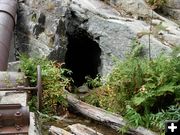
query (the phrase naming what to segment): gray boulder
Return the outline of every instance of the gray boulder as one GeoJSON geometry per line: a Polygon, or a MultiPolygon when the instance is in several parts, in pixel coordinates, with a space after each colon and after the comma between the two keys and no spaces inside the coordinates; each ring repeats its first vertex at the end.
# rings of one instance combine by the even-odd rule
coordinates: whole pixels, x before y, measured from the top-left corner
{"type": "Polygon", "coordinates": [[[122,9],[126,11],[126,13],[131,14],[133,16],[139,18],[137,17],[141,17],[145,18],[153,16],[152,15],[152,11],[154,15],[155,16],[157,16],[155,17],[160,16],[157,13],[153,12],[150,7],[149,7],[145,1],[146,0],[109,0],[109,3],[117,8],[117,10],[120,10],[121,12],[122,9]]]}
{"type": "MultiPolygon", "coordinates": [[[[74,71],[74,77],[77,78],[77,82],[85,80],[84,76],[90,75],[94,77],[99,73],[103,76],[109,75],[113,67],[113,57],[124,60],[127,53],[131,52],[132,47],[132,43],[134,39],[144,46],[144,53],[146,57],[148,56],[149,42],[150,24],[149,24],[142,20],[137,20],[123,15],[124,11],[117,7],[127,8],[127,11],[134,15],[142,16],[151,15],[152,11],[143,0],[134,1],[136,0],[127,1],[121,0],[111,1],[111,6],[108,5],[101,1],[97,0],[52,0],[48,1],[38,0],[34,1],[30,0],[20,4],[20,9],[18,19],[19,22],[17,26],[17,36],[16,45],[19,52],[27,52],[30,56],[45,57],[62,62],[65,62],[67,67],[74,71]]],[[[161,53],[169,54],[171,51],[171,47],[178,43],[179,45],[180,37],[180,31],[177,24],[155,13],[153,15],[158,17],[152,20],[152,27],[153,29],[160,25],[163,28],[153,31],[151,30],[150,40],[151,50],[151,57],[155,57],[161,53]]]]}
{"type": "Polygon", "coordinates": [[[180,9],[180,1],[178,0],[166,0],[166,6],[169,7],[176,9],[180,9]]]}
{"type": "Polygon", "coordinates": [[[64,16],[67,6],[67,1],[63,1],[63,2],[56,0],[49,1],[39,0],[33,1],[35,0],[29,0],[24,3],[20,3],[19,6],[20,8],[18,14],[18,20],[16,28],[17,33],[16,34],[16,51],[19,53],[26,53],[30,56],[41,57],[49,57],[49,58],[54,60],[58,60],[61,62],[64,60],[66,49],[67,42],[66,41],[65,31],[63,23],[64,23],[64,16]]]}
{"type": "MultiPolygon", "coordinates": [[[[127,18],[123,18],[116,12],[107,6],[100,2],[95,0],[90,0],[86,1],[82,0],[72,0],[69,7],[68,12],[66,16],[66,27],[68,35],[74,37],[81,34],[83,30],[87,36],[92,40],[96,42],[98,47],[101,49],[101,55],[99,56],[101,61],[100,67],[98,68],[101,75],[105,76],[111,71],[113,66],[113,62],[112,57],[114,56],[120,59],[125,59],[127,53],[131,51],[133,39],[137,37],[138,33],[145,32],[149,32],[149,25],[141,21],[133,19],[127,18]]],[[[152,58],[158,55],[162,52],[167,53],[171,53],[171,47],[166,46],[157,39],[151,34],[152,58]]],[[[147,56],[148,52],[148,43],[149,39],[148,36],[143,36],[137,40],[144,45],[144,51],[147,56]]]]}
{"type": "Polygon", "coordinates": [[[167,0],[165,5],[163,9],[165,13],[169,14],[170,16],[177,20],[180,20],[180,1],[178,0],[167,0]]]}

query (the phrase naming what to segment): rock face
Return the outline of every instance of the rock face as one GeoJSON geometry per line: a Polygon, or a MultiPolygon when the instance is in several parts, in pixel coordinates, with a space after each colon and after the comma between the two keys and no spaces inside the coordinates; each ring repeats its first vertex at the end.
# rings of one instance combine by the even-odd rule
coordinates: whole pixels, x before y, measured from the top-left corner
{"type": "Polygon", "coordinates": [[[178,0],[167,0],[166,5],[169,7],[177,9],[180,9],[180,1],[178,0]]]}
{"type": "MultiPolygon", "coordinates": [[[[88,36],[92,40],[96,42],[101,51],[100,59],[101,63],[99,68],[99,72],[103,75],[106,75],[111,70],[113,65],[112,56],[122,59],[124,59],[126,54],[131,51],[133,38],[136,38],[138,33],[145,32],[149,32],[149,25],[141,21],[128,18],[122,18],[119,13],[106,5],[98,1],[92,0],[87,1],[81,0],[73,0],[70,4],[68,11],[66,15],[66,19],[67,25],[66,23],[67,35],[70,37],[75,37],[83,34],[88,36]]],[[[151,42],[152,50],[151,54],[153,58],[161,52],[165,52],[167,53],[171,51],[171,49],[163,44],[158,40],[151,35],[151,42]]],[[[145,49],[145,54],[149,53],[148,52],[148,36],[143,36],[138,40],[144,45],[145,49]]],[[[75,47],[79,45],[74,44],[75,47]]],[[[84,42],[84,46],[86,45],[84,42]]],[[[86,57],[81,56],[84,58],[86,57]]]]}
{"type": "MultiPolygon", "coordinates": [[[[29,0],[24,3],[20,4],[20,10],[18,20],[19,22],[17,28],[17,49],[21,52],[27,52],[31,56],[44,56],[66,63],[66,67],[71,69],[73,72],[73,77],[76,81],[77,85],[81,85],[85,80],[85,76],[95,77],[99,72],[102,76],[106,76],[112,70],[113,64],[113,57],[116,57],[120,59],[125,59],[127,53],[131,51],[133,41],[138,42],[144,46],[144,53],[146,57],[148,54],[150,25],[143,21],[125,17],[127,15],[122,15],[124,10],[117,9],[119,3],[123,7],[129,6],[129,9],[133,9],[132,12],[138,7],[137,11],[143,13],[149,13],[150,11],[147,6],[143,6],[144,8],[133,0],[128,1],[119,0],[111,1],[111,5],[115,5],[115,9],[98,0],[51,0],[47,1],[39,0],[29,0]]],[[[155,57],[161,53],[165,53],[169,54],[171,51],[171,47],[174,46],[174,39],[176,39],[176,45],[180,40],[180,31],[177,24],[170,21],[158,19],[154,19],[151,27],[154,29],[151,33],[150,37],[151,53],[151,57],[155,57]],[[173,37],[169,39],[164,38],[169,36],[173,37]]],[[[138,0],[144,5],[145,5],[143,0],[138,0]]]]}
{"type": "Polygon", "coordinates": [[[62,62],[64,59],[65,54],[66,50],[66,45],[67,45],[66,41],[64,25],[61,25],[64,23],[63,15],[64,17],[66,6],[66,1],[61,1],[55,0],[49,1],[39,0],[33,1],[35,0],[28,0],[23,3],[19,4],[18,22],[16,28],[17,30],[16,35],[16,47],[17,53],[27,52],[30,56],[43,57],[48,57],[52,59],[58,60],[62,62]]]}
{"type": "Polygon", "coordinates": [[[148,6],[144,0],[112,0],[108,1],[111,2],[109,3],[117,7],[118,9],[122,9],[127,10],[125,11],[133,15],[137,15],[141,16],[146,17],[151,15],[151,11],[149,6],[148,6]]]}
{"type": "MultiPolygon", "coordinates": [[[[107,1],[112,5],[116,7],[118,8],[116,9],[122,9],[126,11],[126,13],[132,14],[134,17],[138,16],[142,17],[146,17],[151,16],[152,12],[151,8],[148,6],[146,2],[148,0],[105,0],[107,1]]],[[[166,0],[166,2],[163,8],[163,11],[167,14],[168,14],[174,18],[174,19],[179,20],[180,18],[180,1],[178,0],[166,0]]],[[[154,12],[154,16],[158,17],[159,16],[158,14],[154,12]]]]}
{"type": "Polygon", "coordinates": [[[164,8],[164,12],[168,14],[174,18],[174,19],[179,20],[180,20],[180,1],[178,0],[167,0],[167,1],[164,8]]]}

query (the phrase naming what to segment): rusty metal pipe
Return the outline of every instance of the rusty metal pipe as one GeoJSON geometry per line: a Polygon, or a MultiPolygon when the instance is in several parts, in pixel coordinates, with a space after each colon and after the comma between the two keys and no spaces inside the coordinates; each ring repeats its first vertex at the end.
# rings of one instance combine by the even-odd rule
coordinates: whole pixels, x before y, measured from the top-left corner
{"type": "Polygon", "coordinates": [[[27,78],[24,73],[20,72],[9,72],[1,71],[0,74],[0,91],[12,91],[10,90],[15,91],[32,91],[36,90],[37,92],[37,105],[38,105],[37,107],[39,111],[42,109],[42,90],[41,73],[41,69],[39,64],[37,67],[37,83],[36,87],[26,87],[28,86],[27,79],[27,78]]]}
{"type": "Polygon", "coordinates": [[[21,104],[0,104],[0,135],[7,135],[22,134],[26,134],[28,133],[28,129],[30,122],[30,118],[29,120],[30,115],[29,110],[27,107],[21,106],[21,104]]]}
{"type": "Polygon", "coordinates": [[[8,61],[9,55],[9,53],[11,42],[13,30],[15,26],[16,20],[17,2],[17,0],[0,0],[0,71],[5,71],[7,68],[8,61]]]}
{"type": "Polygon", "coordinates": [[[0,91],[19,91],[17,92],[24,91],[37,91],[38,88],[36,87],[29,87],[19,86],[21,87],[17,86],[19,87],[5,88],[0,88],[0,91]]]}

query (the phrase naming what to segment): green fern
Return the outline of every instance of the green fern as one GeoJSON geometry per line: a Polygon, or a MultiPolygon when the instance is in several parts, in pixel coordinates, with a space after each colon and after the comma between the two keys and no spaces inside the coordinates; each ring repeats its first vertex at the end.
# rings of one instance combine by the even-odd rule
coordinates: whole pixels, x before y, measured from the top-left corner
{"type": "MultiPolygon", "coordinates": [[[[70,79],[66,78],[63,74],[66,69],[64,69],[55,66],[55,62],[47,60],[48,59],[42,58],[28,58],[27,56],[23,56],[23,54],[20,58],[21,62],[21,69],[26,75],[27,76],[31,86],[36,86],[37,82],[37,65],[39,65],[41,66],[41,70],[43,89],[43,110],[41,110],[45,113],[49,113],[53,114],[57,113],[56,108],[57,110],[57,105],[60,104],[64,107],[67,106],[67,102],[65,98],[64,91],[65,87],[69,85],[70,83],[70,79]]],[[[32,103],[35,101],[33,100],[32,100],[29,102],[34,111],[34,107],[32,106],[36,103],[32,103]]]]}
{"type": "Polygon", "coordinates": [[[161,55],[151,60],[142,57],[143,48],[136,42],[134,46],[133,45],[132,55],[129,54],[126,60],[122,61],[115,59],[114,58],[116,65],[112,72],[109,76],[107,81],[103,89],[100,89],[100,94],[94,93],[93,98],[94,103],[98,103],[99,107],[119,113],[126,117],[131,125],[136,126],[141,125],[159,132],[163,132],[164,128],[162,123],[167,119],[174,118],[172,114],[174,113],[177,117],[177,108],[169,110],[168,107],[170,106],[174,106],[180,102],[180,57],[173,56],[167,56],[161,55]],[[113,94],[113,96],[109,95],[104,96],[106,88],[107,87],[113,92],[108,94],[113,94]],[[156,121],[156,123],[151,123],[152,120],[156,121]],[[111,105],[108,104],[111,103],[111,105]]]}

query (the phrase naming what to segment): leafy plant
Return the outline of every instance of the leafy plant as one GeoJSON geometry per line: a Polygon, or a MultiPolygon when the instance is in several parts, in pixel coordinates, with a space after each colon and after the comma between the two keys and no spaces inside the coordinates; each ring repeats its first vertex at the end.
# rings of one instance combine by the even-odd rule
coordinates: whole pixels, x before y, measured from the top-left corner
{"type": "Polygon", "coordinates": [[[37,97],[36,96],[32,96],[30,101],[28,101],[28,106],[29,104],[30,111],[35,112],[37,110],[36,105],[37,101],[37,97]]]}
{"type": "Polygon", "coordinates": [[[134,38],[132,41],[131,46],[132,44],[132,47],[131,52],[126,56],[129,58],[137,58],[138,57],[139,58],[144,56],[143,47],[143,45],[137,40],[139,39],[134,38]]]}
{"type": "Polygon", "coordinates": [[[173,105],[169,106],[167,110],[162,110],[159,112],[155,114],[152,114],[152,113],[147,116],[150,118],[150,126],[154,128],[155,129],[161,129],[161,131],[165,130],[164,127],[165,120],[178,120],[180,117],[180,112],[179,114],[180,110],[180,106],[176,105],[173,105]]]}
{"type": "Polygon", "coordinates": [[[148,3],[153,6],[154,9],[158,9],[162,7],[162,5],[163,7],[166,2],[166,0],[147,0],[148,3]]]}
{"type": "Polygon", "coordinates": [[[125,108],[127,108],[125,118],[129,120],[128,121],[131,126],[138,127],[140,125],[144,126],[148,128],[154,129],[154,131],[156,131],[160,133],[163,133],[165,130],[164,126],[165,120],[178,120],[180,116],[179,111],[180,113],[180,109],[178,105],[173,105],[169,106],[167,110],[161,110],[157,113],[155,114],[151,113],[147,113],[143,116],[136,112],[136,110],[130,106],[129,105],[125,108]]]}
{"type": "MultiPolygon", "coordinates": [[[[36,69],[37,65],[41,65],[43,92],[43,112],[46,113],[56,113],[58,112],[57,107],[59,104],[65,107],[67,104],[64,93],[64,88],[70,84],[70,79],[66,78],[63,74],[67,69],[64,69],[59,66],[54,62],[48,60],[44,58],[29,58],[26,56],[22,56],[20,57],[21,63],[21,70],[25,73],[29,80],[31,86],[36,86],[37,77],[37,73],[36,69]]],[[[33,101],[29,102],[32,104],[33,101]]]]}
{"type": "Polygon", "coordinates": [[[132,56],[130,53],[125,61],[115,60],[116,65],[112,72],[109,76],[107,81],[103,88],[101,87],[95,92],[90,95],[86,98],[86,101],[95,105],[114,112],[119,113],[127,118],[130,124],[134,126],[138,126],[141,125],[152,129],[156,131],[162,132],[165,128],[161,124],[166,120],[175,118],[179,116],[177,107],[171,108],[171,106],[175,106],[179,104],[180,100],[180,57],[175,56],[177,55],[167,56],[161,55],[151,60],[142,57],[142,50],[141,45],[136,42],[135,43],[131,52],[132,56]],[[151,122],[152,121],[156,121],[156,124],[151,122]]]}
{"type": "Polygon", "coordinates": [[[174,48],[172,53],[173,57],[180,57],[180,44],[178,45],[174,45],[177,47],[174,48]]]}
{"type": "Polygon", "coordinates": [[[102,86],[102,83],[99,75],[94,79],[90,78],[92,77],[87,76],[85,77],[86,81],[86,85],[90,88],[92,89],[98,87],[102,86]]]}
{"type": "Polygon", "coordinates": [[[126,113],[125,118],[128,119],[128,122],[135,127],[138,127],[140,125],[144,125],[144,122],[142,117],[139,113],[135,112],[137,111],[135,110],[129,105],[127,105],[126,108],[126,113]]]}
{"type": "Polygon", "coordinates": [[[106,87],[102,86],[102,87],[96,89],[91,92],[91,94],[85,97],[84,100],[86,102],[98,107],[100,107],[106,110],[114,112],[117,108],[117,106],[115,106],[119,103],[116,102],[115,95],[114,91],[107,86],[106,87]]]}

